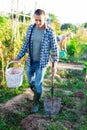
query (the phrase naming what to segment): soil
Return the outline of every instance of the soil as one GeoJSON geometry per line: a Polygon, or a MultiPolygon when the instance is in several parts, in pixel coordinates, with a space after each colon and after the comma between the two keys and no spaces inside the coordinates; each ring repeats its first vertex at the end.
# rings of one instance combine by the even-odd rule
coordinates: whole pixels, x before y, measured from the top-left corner
{"type": "Polygon", "coordinates": [[[78,70],[82,70],[83,69],[83,65],[79,64],[71,63],[65,63],[59,62],[58,65],[58,69],[65,69],[78,70]]]}
{"type": "MultiPolygon", "coordinates": [[[[29,113],[29,116],[21,120],[23,121],[20,122],[21,128],[21,129],[26,130],[45,130],[45,128],[49,126],[49,128],[51,124],[52,126],[52,121],[50,116],[48,115],[44,115],[46,116],[39,114],[34,114],[30,113],[31,108],[33,103],[33,93],[29,88],[25,90],[24,93],[17,96],[10,100],[5,103],[0,104],[0,114],[3,113],[14,112],[18,113],[21,109],[21,111],[29,113]],[[24,105],[23,104],[23,103],[27,104],[26,106],[24,105]]],[[[66,69],[75,69],[82,70],[83,66],[81,65],[67,64],[59,63],[58,66],[58,68],[63,69],[63,68],[66,69]]],[[[58,130],[63,130],[63,128],[61,128],[65,126],[70,130],[74,130],[74,129],[69,121],[65,120],[64,120],[62,125],[61,124],[58,120],[55,121],[56,125],[56,129],[58,126],[58,130]]],[[[84,94],[80,92],[76,92],[75,94],[74,92],[74,96],[80,98],[80,99],[84,98],[84,94]]]]}
{"type": "MultiPolygon", "coordinates": [[[[47,129],[48,130],[52,130],[51,129],[50,127],[52,125],[51,121],[52,123],[51,118],[43,116],[39,114],[32,114],[30,115],[21,121],[21,128],[24,130],[46,130],[45,127],[46,129],[46,127],[50,128],[50,129],[47,129]]],[[[56,127],[58,130],[63,130],[64,125],[61,126],[59,121],[57,121],[59,120],[55,121],[56,127]]],[[[68,125],[71,130],[71,127],[69,123],[65,121],[67,125],[67,127],[68,125]]]]}

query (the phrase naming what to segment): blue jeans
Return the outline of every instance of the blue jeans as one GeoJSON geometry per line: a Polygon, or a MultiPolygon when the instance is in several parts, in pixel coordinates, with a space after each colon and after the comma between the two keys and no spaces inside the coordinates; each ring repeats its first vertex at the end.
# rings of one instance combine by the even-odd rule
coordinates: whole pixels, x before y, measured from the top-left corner
{"type": "Polygon", "coordinates": [[[31,64],[33,65],[31,66],[30,67],[27,63],[26,66],[26,72],[29,84],[30,84],[30,87],[35,87],[35,88],[37,92],[38,93],[42,94],[42,82],[44,77],[45,69],[46,71],[45,67],[44,69],[39,68],[39,62],[35,62],[31,64]]]}

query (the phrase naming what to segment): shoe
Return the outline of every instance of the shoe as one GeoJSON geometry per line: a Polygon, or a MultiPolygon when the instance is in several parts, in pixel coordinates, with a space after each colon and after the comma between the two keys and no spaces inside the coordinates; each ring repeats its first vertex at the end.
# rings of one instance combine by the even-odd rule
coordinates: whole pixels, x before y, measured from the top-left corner
{"type": "Polygon", "coordinates": [[[30,111],[34,113],[38,112],[40,105],[39,103],[41,102],[39,101],[41,96],[41,94],[36,92],[34,88],[34,104],[32,110],[30,111]]]}
{"type": "Polygon", "coordinates": [[[33,113],[35,113],[39,111],[39,106],[40,108],[39,103],[36,104],[35,103],[31,111],[33,113]]]}

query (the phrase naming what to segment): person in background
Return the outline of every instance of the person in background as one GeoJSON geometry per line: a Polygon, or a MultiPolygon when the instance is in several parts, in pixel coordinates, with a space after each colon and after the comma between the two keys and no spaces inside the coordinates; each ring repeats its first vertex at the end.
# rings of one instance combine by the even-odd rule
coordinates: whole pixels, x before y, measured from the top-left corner
{"type": "Polygon", "coordinates": [[[57,37],[57,42],[59,42],[59,49],[60,51],[63,50],[66,52],[67,52],[67,47],[66,42],[67,44],[67,39],[72,37],[72,33],[71,32],[67,34],[62,34],[58,36],[57,37]]]}
{"type": "MultiPolygon", "coordinates": [[[[41,9],[36,9],[34,13],[34,18],[35,22],[29,26],[26,34],[26,38],[24,43],[20,51],[17,56],[14,60],[18,61],[19,60],[24,56],[27,51],[28,51],[28,56],[26,60],[26,71],[28,80],[30,87],[34,93],[34,104],[31,110],[32,113],[38,112],[40,106],[39,102],[41,97],[42,91],[42,84],[44,76],[45,71],[50,59],[50,55],[55,65],[58,61],[58,49],[56,36],[53,30],[46,25],[46,16],[45,11],[41,9]]],[[[54,75],[56,71],[56,67],[55,66],[53,71],[52,69],[52,73],[54,73],[54,75]]]]}

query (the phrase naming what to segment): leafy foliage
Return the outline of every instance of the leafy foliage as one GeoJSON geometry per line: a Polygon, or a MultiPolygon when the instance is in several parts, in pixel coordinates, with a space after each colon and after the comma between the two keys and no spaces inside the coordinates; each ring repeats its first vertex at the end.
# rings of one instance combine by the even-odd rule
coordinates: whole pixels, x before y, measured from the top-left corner
{"type": "Polygon", "coordinates": [[[72,30],[75,34],[77,30],[77,29],[76,25],[74,25],[70,23],[64,23],[66,24],[62,24],[60,29],[63,31],[64,30],[72,30]]]}
{"type": "Polygon", "coordinates": [[[87,28],[87,23],[84,23],[83,26],[85,28],[87,28]]]}
{"type": "Polygon", "coordinates": [[[75,37],[71,39],[70,42],[70,43],[67,47],[68,54],[71,56],[74,56],[76,51],[76,48],[78,44],[78,42],[76,38],[77,37],[75,37]]]}
{"type": "Polygon", "coordinates": [[[49,14],[49,18],[50,20],[49,27],[50,25],[52,29],[53,28],[57,35],[60,28],[60,24],[57,18],[54,14],[49,14]]]}

